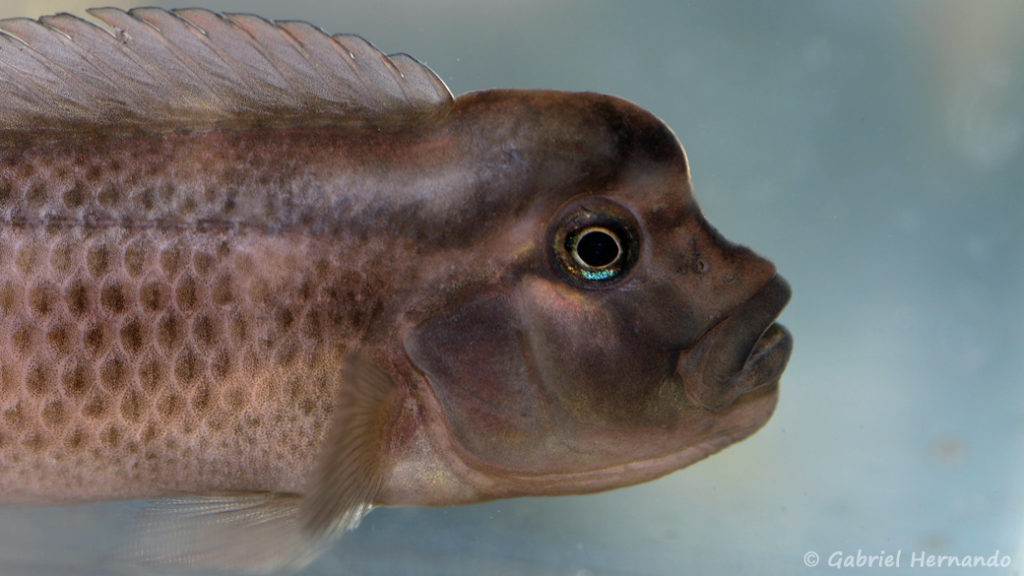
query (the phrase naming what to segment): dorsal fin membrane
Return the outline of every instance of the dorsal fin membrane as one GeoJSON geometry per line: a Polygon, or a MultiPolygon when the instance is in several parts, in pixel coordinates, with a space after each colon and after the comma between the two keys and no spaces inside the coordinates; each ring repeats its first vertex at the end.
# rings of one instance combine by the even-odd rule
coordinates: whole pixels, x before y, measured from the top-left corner
{"type": "Polygon", "coordinates": [[[88,12],[115,32],[66,13],[33,20],[25,18],[0,20],[0,133],[16,133],[115,130],[152,132],[217,128],[395,123],[441,111],[453,102],[451,92],[431,70],[406,54],[386,56],[357,35],[330,36],[305,22],[272,22],[247,14],[220,14],[203,9],[165,10],[157,8],[137,8],[127,12],[114,8],[101,8],[88,12]]]}

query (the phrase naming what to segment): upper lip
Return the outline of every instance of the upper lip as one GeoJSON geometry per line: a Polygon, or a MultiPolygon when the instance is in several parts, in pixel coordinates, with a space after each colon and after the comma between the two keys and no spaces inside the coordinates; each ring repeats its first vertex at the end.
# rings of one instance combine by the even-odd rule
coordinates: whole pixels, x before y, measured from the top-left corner
{"type": "Polygon", "coordinates": [[[776,382],[784,369],[792,348],[792,337],[784,328],[774,322],[789,300],[791,291],[787,282],[776,274],[741,305],[734,309],[703,336],[694,348],[680,358],[679,373],[684,379],[687,393],[695,402],[709,409],[720,409],[733,403],[737,397],[755,388],[776,382]]]}

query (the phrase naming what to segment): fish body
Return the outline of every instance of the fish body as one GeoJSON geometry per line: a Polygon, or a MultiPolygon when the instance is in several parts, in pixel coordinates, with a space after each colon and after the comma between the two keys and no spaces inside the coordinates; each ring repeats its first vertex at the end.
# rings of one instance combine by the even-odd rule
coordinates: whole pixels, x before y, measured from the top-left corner
{"type": "Polygon", "coordinates": [[[0,22],[0,247],[0,503],[27,504],[170,497],[157,507],[153,543],[173,550],[163,559],[261,571],[302,565],[333,535],[354,526],[373,505],[461,505],[510,496],[593,492],[652,479],[694,462],[754,432],[769,419],[792,340],[774,321],[790,294],[771,262],[725,240],[704,219],[692,196],[687,160],[674,134],[652,114],[610,95],[493,89],[452,99],[441,81],[409,57],[385,57],[357,38],[327,36],[307,25],[208,12],[104,9],[93,14],[119,31],[114,35],[70,16],[0,22]],[[67,79],[53,73],[59,65],[82,73],[67,79]],[[125,96],[109,97],[111,85],[124,85],[125,96]]]}

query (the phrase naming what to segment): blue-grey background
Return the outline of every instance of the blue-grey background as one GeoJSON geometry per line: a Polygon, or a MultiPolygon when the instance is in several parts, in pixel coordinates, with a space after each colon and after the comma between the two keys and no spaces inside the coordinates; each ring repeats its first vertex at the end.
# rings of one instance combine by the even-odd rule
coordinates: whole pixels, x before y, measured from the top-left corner
{"type": "MultiPolygon", "coordinates": [[[[731,1],[589,2],[363,1],[163,1],[163,7],[201,6],[312,22],[330,32],[358,32],[386,51],[408,51],[435,69],[456,93],[493,87],[531,87],[608,92],[635,101],[671,124],[688,150],[698,199],[709,219],[728,236],[772,257],[795,290],[783,320],[797,339],[776,415],[760,433],[706,461],[650,484],[594,496],[506,501],[466,508],[379,510],[302,575],[541,575],[816,574],[836,572],[826,564],[830,555],[903,551],[904,573],[912,553],[1009,555],[1010,569],[925,569],[924,574],[1024,574],[1024,2],[991,0],[739,2],[731,1]],[[804,566],[809,551],[821,555],[818,568],[804,566]]],[[[112,504],[73,508],[0,510],[0,575],[113,574],[101,559],[126,537],[134,505],[112,504]]],[[[94,2],[2,0],[0,16],[34,16],[63,10],[80,11],[94,2]]],[[[844,569],[842,574],[877,573],[878,569],[844,569]]]]}

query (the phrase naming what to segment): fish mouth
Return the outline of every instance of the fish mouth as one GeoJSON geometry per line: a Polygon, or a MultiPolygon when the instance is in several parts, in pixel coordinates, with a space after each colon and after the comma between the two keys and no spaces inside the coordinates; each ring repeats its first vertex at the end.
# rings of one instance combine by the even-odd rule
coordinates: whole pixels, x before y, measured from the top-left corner
{"type": "Polygon", "coordinates": [[[694,348],[681,356],[678,365],[678,373],[684,380],[687,395],[695,403],[710,411],[717,411],[732,405],[740,396],[761,388],[777,384],[791,354],[793,343],[792,335],[775,320],[789,301],[791,290],[787,282],[777,273],[745,302],[733,310],[706,333],[694,348]]]}

